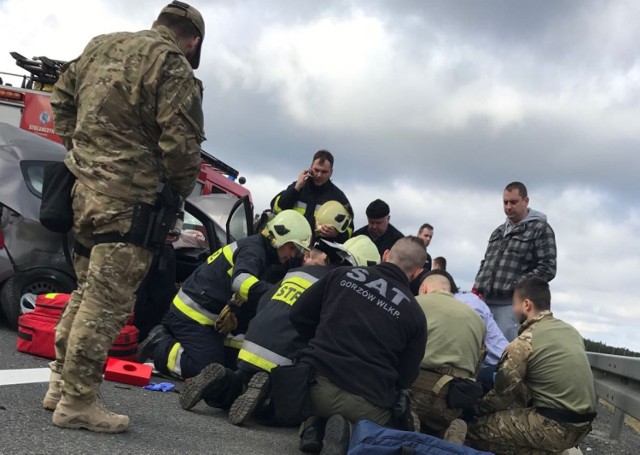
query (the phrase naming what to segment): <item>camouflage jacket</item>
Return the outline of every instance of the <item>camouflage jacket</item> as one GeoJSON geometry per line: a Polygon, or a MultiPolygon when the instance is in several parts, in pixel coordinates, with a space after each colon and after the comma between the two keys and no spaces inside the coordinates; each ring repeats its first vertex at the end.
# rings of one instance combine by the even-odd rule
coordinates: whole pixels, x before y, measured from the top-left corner
{"type": "Polygon", "coordinates": [[[134,202],[154,202],[158,181],[165,181],[186,198],[195,186],[200,164],[200,145],[203,140],[202,86],[179,47],[175,36],[168,28],[162,27],[133,33],[125,32],[97,36],[87,45],[81,56],[67,64],[54,88],[51,101],[55,123],[55,130],[69,151],[65,163],[81,182],[100,193],[134,202]]]}
{"type": "Polygon", "coordinates": [[[507,346],[498,366],[495,382],[495,387],[483,400],[480,407],[481,413],[493,412],[510,408],[539,407],[568,410],[579,414],[589,413],[595,411],[595,398],[592,373],[586,356],[583,339],[574,327],[552,316],[551,311],[545,311],[528,320],[521,326],[518,337],[507,346]]]}

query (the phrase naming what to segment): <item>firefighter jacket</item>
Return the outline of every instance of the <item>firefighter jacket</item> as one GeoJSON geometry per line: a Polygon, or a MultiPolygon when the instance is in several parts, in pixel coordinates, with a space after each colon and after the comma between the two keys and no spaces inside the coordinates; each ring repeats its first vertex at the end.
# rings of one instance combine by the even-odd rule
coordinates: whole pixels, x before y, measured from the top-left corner
{"type": "Polygon", "coordinates": [[[275,366],[291,364],[293,358],[299,350],[305,347],[307,343],[298,333],[289,320],[290,310],[302,293],[331,270],[329,266],[306,266],[289,271],[280,283],[262,297],[257,314],[250,323],[239,355],[240,359],[266,371],[271,371],[275,366]]]}
{"type": "Polygon", "coordinates": [[[292,209],[304,215],[314,232],[316,227],[315,218],[317,212],[321,205],[326,202],[334,200],[344,205],[347,209],[351,217],[351,222],[345,233],[339,235],[335,240],[340,243],[342,243],[350,238],[354,230],[353,221],[354,215],[352,207],[345,194],[331,180],[321,186],[316,186],[312,181],[308,181],[299,193],[295,188],[295,181],[288,187],[274,198],[271,203],[272,210],[276,214],[287,209],[292,209]]]}
{"type": "Polygon", "coordinates": [[[269,266],[278,263],[277,251],[271,245],[266,238],[259,234],[239,240],[216,251],[186,280],[173,301],[173,307],[188,317],[204,325],[213,325],[219,313],[232,297],[234,293],[244,300],[253,305],[257,304],[261,296],[269,290],[272,285],[261,280],[265,272],[269,266]]]}

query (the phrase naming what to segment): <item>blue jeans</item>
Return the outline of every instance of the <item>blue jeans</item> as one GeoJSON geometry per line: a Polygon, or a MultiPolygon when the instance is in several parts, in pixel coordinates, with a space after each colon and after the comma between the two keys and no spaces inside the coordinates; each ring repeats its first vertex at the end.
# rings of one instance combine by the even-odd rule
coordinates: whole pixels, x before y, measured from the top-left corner
{"type": "Polygon", "coordinates": [[[519,324],[515,319],[512,311],[511,298],[507,298],[499,299],[487,298],[486,302],[493,316],[496,323],[506,338],[509,342],[513,341],[518,335],[519,324]]]}

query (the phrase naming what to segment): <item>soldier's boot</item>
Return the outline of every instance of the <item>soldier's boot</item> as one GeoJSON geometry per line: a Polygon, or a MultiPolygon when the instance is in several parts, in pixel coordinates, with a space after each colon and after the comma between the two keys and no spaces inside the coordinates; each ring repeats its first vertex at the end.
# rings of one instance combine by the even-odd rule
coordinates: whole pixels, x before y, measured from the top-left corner
{"type": "Polygon", "coordinates": [[[319,455],[347,455],[351,432],[349,423],[342,415],[333,415],[328,419],[325,430],[322,449],[319,455]]]}
{"type": "Polygon", "coordinates": [[[61,398],[62,389],[63,383],[61,374],[57,372],[52,371],[47,392],[46,393],[42,403],[44,409],[54,411],[57,405],[61,398]]]}
{"type": "Polygon", "coordinates": [[[257,372],[248,383],[246,392],[236,399],[230,409],[229,416],[230,423],[234,425],[243,425],[256,409],[259,406],[263,403],[269,392],[270,382],[269,375],[265,372],[257,372]]]}
{"type": "Polygon", "coordinates": [[[224,393],[223,389],[228,385],[227,376],[227,370],[224,366],[214,363],[207,366],[196,376],[190,379],[180,393],[179,401],[182,408],[188,411],[207,395],[211,396],[224,393]]]}
{"type": "Polygon", "coordinates": [[[129,418],[125,415],[119,415],[108,411],[102,402],[97,398],[88,403],[73,398],[63,394],[53,414],[52,423],[56,426],[61,428],[76,429],[84,429],[95,432],[106,433],[120,433],[128,430],[129,424],[129,418]]]}
{"type": "Polygon", "coordinates": [[[164,337],[168,335],[168,331],[166,329],[163,325],[157,325],[150,331],[147,337],[139,346],[137,352],[137,362],[142,363],[146,362],[148,359],[153,358],[156,348],[160,342],[164,337]]]}
{"type": "Polygon", "coordinates": [[[448,428],[445,432],[443,439],[446,441],[461,445],[464,445],[465,440],[467,432],[467,423],[460,419],[456,419],[451,422],[448,428]]]}

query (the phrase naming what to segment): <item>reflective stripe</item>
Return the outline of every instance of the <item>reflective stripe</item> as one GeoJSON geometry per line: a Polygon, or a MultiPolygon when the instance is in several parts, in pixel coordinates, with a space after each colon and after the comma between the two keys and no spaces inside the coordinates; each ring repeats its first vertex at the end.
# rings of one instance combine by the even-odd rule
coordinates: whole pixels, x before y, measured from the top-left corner
{"type": "Polygon", "coordinates": [[[169,353],[167,364],[168,369],[171,373],[181,377],[181,367],[180,363],[182,354],[184,350],[179,342],[176,342],[171,349],[169,353]]]}
{"type": "Polygon", "coordinates": [[[53,299],[57,297],[61,293],[47,293],[49,294],[45,294],[45,298],[48,299],[53,299]]]}
{"type": "Polygon", "coordinates": [[[241,299],[246,300],[248,299],[248,294],[251,287],[256,284],[259,280],[254,276],[248,273],[240,273],[234,280],[232,284],[232,291],[238,293],[241,299]]]}
{"type": "Polygon", "coordinates": [[[313,284],[318,281],[318,278],[301,271],[293,272],[287,274],[276,292],[271,299],[281,301],[291,306],[295,303],[302,293],[306,290],[313,284]]]}
{"type": "Polygon", "coordinates": [[[320,280],[316,277],[312,275],[302,271],[294,271],[296,272],[291,272],[287,273],[284,279],[285,280],[286,280],[292,277],[298,277],[303,279],[312,284],[320,280]]]}
{"type": "Polygon", "coordinates": [[[175,297],[174,296],[173,303],[174,307],[189,318],[203,325],[208,325],[213,326],[219,315],[212,313],[204,308],[184,293],[182,289],[180,289],[175,297]]]}
{"type": "Polygon", "coordinates": [[[270,371],[278,365],[289,365],[293,363],[291,360],[252,342],[245,339],[240,352],[238,358],[254,365],[267,371],[270,371]]]}
{"type": "Polygon", "coordinates": [[[238,244],[234,243],[233,244],[225,246],[223,249],[223,253],[226,259],[230,266],[227,272],[228,276],[232,276],[233,272],[233,267],[234,261],[233,256],[235,252],[237,249],[237,245],[238,244]]]}
{"type": "Polygon", "coordinates": [[[240,334],[233,336],[230,333],[224,341],[224,346],[230,347],[236,349],[241,349],[244,341],[244,334],[240,334]]]}

